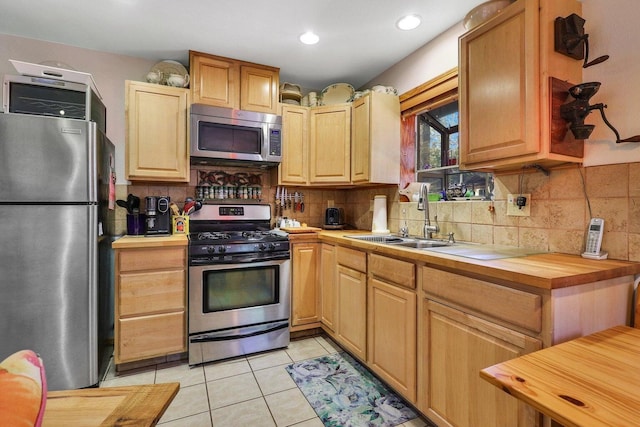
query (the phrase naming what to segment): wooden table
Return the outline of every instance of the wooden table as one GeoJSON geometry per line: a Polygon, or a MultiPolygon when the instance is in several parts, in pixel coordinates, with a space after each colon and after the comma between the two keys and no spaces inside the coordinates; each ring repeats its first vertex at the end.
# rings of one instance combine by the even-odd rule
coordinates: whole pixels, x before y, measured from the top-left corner
{"type": "Polygon", "coordinates": [[[576,339],[510,360],[481,370],[481,377],[567,427],[578,427],[613,426],[627,427],[640,425],[640,329],[618,326],[597,333],[576,339]]]}
{"type": "Polygon", "coordinates": [[[48,393],[43,426],[77,427],[110,426],[155,426],[179,390],[179,383],[173,383],[144,385],[57,391],[53,391],[48,393]]]}

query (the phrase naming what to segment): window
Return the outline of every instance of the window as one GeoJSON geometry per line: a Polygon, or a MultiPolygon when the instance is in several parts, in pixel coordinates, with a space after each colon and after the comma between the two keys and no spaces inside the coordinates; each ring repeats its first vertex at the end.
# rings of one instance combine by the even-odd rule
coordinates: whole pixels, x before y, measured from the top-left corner
{"type": "Polygon", "coordinates": [[[487,200],[491,198],[493,187],[493,175],[488,173],[460,171],[457,165],[459,149],[458,116],[458,101],[454,100],[445,104],[429,110],[417,115],[416,168],[417,181],[431,183],[430,192],[452,197],[461,197],[465,195],[487,200]]]}
{"type": "Polygon", "coordinates": [[[403,134],[403,144],[415,153],[415,161],[411,160],[406,166],[401,165],[401,181],[401,185],[406,185],[415,175],[415,181],[431,183],[430,192],[435,193],[453,194],[454,190],[460,191],[464,186],[465,192],[481,199],[490,200],[493,194],[493,175],[488,173],[459,171],[458,96],[458,70],[455,68],[399,96],[403,118],[412,118],[407,123],[408,129],[403,134]]]}

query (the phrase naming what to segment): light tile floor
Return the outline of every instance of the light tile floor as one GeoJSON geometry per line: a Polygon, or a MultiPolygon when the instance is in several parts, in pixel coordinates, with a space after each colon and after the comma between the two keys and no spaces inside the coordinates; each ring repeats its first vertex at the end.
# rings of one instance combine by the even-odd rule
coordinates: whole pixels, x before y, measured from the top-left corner
{"type": "MultiPolygon", "coordinates": [[[[294,362],[341,351],[337,345],[326,337],[318,336],[290,342],[289,348],[191,367],[184,361],[166,363],[116,374],[111,365],[100,387],[172,382],[180,382],[180,390],[158,424],[164,427],[271,427],[277,426],[323,427],[322,423],[299,389],[284,368],[294,362]]],[[[404,427],[424,427],[428,424],[419,418],[400,425],[404,427]]]]}

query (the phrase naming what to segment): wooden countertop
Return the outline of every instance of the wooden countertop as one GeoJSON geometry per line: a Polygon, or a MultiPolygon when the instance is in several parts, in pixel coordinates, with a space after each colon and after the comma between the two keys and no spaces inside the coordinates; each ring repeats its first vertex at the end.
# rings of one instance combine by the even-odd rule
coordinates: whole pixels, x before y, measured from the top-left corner
{"type": "Polygon", "coordinates": [[[57,391],[52,391],[48,393],[46,406],[43,421],[43,426],[52,427],[137,426],[135,427],[155,426],[179,390],[179,383],[173,383],[144,385],[57,391]]]}
{"type": "Polygon", "coordinates": [[[176,246],[187,246],[189,241],[187,235],[176,234],[178,235],[145,237],[147,236],[132,236],[126,235],[116,240],[112,244],[112,248],[116,249],[131,248],[163,247],[176,246]]]}
{"type": "Polygon", "coordinates": [[[329,231],[325,230],[318,233],[318,238],[322,241],[406,259],[461,274],[479,276],[488,280],[496,280],[517,283],[543,289],[554,289],[578,285],[630,275],[640,274],[640,263],[608,259],[604,260],[595,260],[585,259],[577,255],[554,253],[537,254],[519,257],[487,260],[480,260],[459,256],[433,252],[428,250],[414,249],[369,242],[343,237],[348,235],[363,234],[371,234],[371,232],[351,230],[329,231]]]}
{"type": "Polygon", "coordinates": [[[635,426],[640,424],[640,330],[622,325],[538,351],[481,370],[480,376],[497,387],[523,401],[567,427],[620,426],[635,426]]]}

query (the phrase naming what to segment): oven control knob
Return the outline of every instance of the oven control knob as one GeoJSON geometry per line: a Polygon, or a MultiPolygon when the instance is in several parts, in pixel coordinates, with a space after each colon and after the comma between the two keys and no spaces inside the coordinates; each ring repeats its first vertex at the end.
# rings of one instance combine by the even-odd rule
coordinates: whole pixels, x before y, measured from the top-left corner
{"type": "Polygon", "coordinates": [[[225,246],[219,246],[218,248],[218,252],[221,253],[225,253],[226,251],[226,250],[225,246]]]}
{"type": "Polygon", "coordinates": [[[215,253],[215,248],[214,246],[210,246],[206,248],[208,253],[211,254],[215,253]]]}
{"type": "Polygon", "coordinates": [[[260,251],[263,251],[267,250],[267,245],[265,243],[261,243],[257,245],[257,249],[260,251]]]}
{"type": "Polygon", "coordinates": [[[276,250],[276,244],[274,243],[270,243],[268,244],[268,248],[271,252],[272,251],[276,250]]]}

